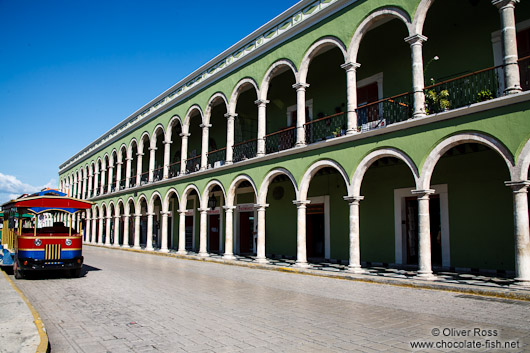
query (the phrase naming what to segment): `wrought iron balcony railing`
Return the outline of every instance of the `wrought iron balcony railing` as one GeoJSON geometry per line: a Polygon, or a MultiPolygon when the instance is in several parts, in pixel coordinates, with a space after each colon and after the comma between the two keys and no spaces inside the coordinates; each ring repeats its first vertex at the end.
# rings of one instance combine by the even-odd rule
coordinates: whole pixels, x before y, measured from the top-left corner
{"type": "Polygon", "coordinates": [[[226,160],[226,147],[212,151],[211,150],[208,154],[207,159],[208,168],[214,168],[223,165],[226,160]]]}
{"type": "Polygon", "coordinates": [[[314,120],[308,122],[304,124],[305,136],[306,143],[309,144],[324,140],[333,138],[345,135],[347,123],[346,119],[346,115],[343,111],[339,113],[335,114],[314,120]]]}
{"type": "Polygon", "coordinates": [[[163,179],[163,167],[159,167],[161,168],[154,169],[153,172],[153,182],[159,181],[163,179]]]}
{"type": "Polygon", "coordinates": [[[134,175],[129,178],[129,187],[131,188],[136,186],[136,179],[137,179],[136,175],[134,175]]]}
{"type": "Polygon", "coordinates": [[[125,184],[126,180],[125,179],[121,179],[123,180],[120,180],[118,184],[119,186],[118,185],[119,190],[121,190],[125,189],[125,184]]]}
{"type": "Polygon", "coordinates": [[[237,162],[255,157],[256,157],[257,153],[257,139],[252,139],[250,140],[244,141],[233,145],[233,162],[237,162]]]}
{"type": "Polygon", "coordinates": [[[176,162],[169,165],[169,178],[171,178],[176,177],[180,175],[180,168],[181,162],[179,161],[180,162],[176,162]]]}
{"type": "Polygon", "coordinates": [[[412,118],[413,108],[413,94],[409,92],[367,104],[357,108],[357,125],[358,131],[363,132],[383,127],[398,122],[407,120],[412,118]]]}
{"type": "Polygon", "coordinates": [[[186,162],[186,174],[192,173],[200,170],[201,156],[199,156],[201,155],[186,159],[185,164],[186,162]]]}
{"type": "Polygon", "coordinates": [[[140,175],[140,185],[144,185],[148,183],[149,181],[149,172],[145,172],[140,175]]]}
{"type": "Polygon", "coordinates": [[[296,142],[296,127],[288,127],[272,133],[265,136],[265,146],[266,154],[277,152],[289,149],[294,147],[296,142]]]}

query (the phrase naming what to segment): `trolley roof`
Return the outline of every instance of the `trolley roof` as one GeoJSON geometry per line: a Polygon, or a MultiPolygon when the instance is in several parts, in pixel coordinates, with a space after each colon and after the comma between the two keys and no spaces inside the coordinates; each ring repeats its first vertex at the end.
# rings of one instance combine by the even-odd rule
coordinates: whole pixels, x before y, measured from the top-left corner
{"type": "Polygon", "coordinates": [[[53,211],[59,211],[72,214],[83,210],[90,209],[93,204],[92,202],[71,197],[66,196],[66,194],[56,190],[42,190],[44,191],[29,195],[23,195],[15,200],[12,200],[2,205],[3,211],[16,211],[19,209],[25,209],[29,212],[36,214],[53,211]]]}

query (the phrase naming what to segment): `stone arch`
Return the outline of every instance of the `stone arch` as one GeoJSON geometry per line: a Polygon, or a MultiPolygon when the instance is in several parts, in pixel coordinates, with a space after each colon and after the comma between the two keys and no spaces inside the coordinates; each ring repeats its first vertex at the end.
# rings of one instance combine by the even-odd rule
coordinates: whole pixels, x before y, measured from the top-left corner
{"type": "Polygon", "coordinates": [[[241,90],[244,86],[251,85],[255,89],[257,98],[258,97],[260,97],[260,92],[257,84],[254,80],[254,79],[246,77],[239,81],[232,92],[229,104],[229,110],[228,110],[230,114],[235,114],[235,111],[237,103],[238,98],[241,92],[241,90]]]}
{"type": "Polygon", "coordinates": [[[179,206],[181,211],[185,211],[186,209],[187,198],[192,191],[194,191],[200,196],[201,194],[199,190],[196,185],[192,184],[188,184],[190,185],[187,185],[182,194],[181,198],[182,202],[179,203],[179,206]]]}
{"type": "Polygon", "coordinates": [[[133,150],[133,145],[136,146],[136,147],[138,151],[138,142],[136,138],[133,138],[129,143],[129,145],[127,151],[127,157],[129,158],[133,158],[133,154],[132,156],[133,150]]]}
{"type": "Polygon", "coordinates": [[[157,196],[162,204],[164,199],[158,191],[154,191],[149,200],[148,207],[148,212],[150,213],[154,212],[154,203],[157,196]]]}
{"type": "Polygon", "coordinates": [[[419,174],[418,169],[415,164],[409,156],[401,150],[393,148],[381,148],[372,151],[363,158],[357,167],[352,177],[350,193],[350,196],[360,196],[360,191],[364,176],[369,167],[377,160],[384,157],[391,157],[396,158],[404,162],[409,168],[413,175],[416,185],[418,185],[419,174]]]}
{"type": "Polygon", "coordinates": [[[298,183],[290,171],[284,168],[276,168],[268,172],[260,186],[258,197],[257,200],[259,204],[266,204],[267,195],[269,187],[271,182],[275,177],[279,175],[283,175],[287,176],[290,180],[293,186],[295,191],[296,199],[298,199],[299,193],[298,183]]]}
{"type": "Polygon", "coordinates": [[[108,202],[106,216],[112,218],[112,211],[115,210],[114,200],[113,202],[112,200],[108,202]]]}
{"type": "Polygon", "coordinates": [[[213,103],[218,100],[222,100],[225,104],[227,112],[228,110],[229,112],[229,104],[227,99],[223,92],[216,92],[209,100],[206,109],[204,113],[204,124],[209,124],[210,120],[213,103]]]}
{"type": "Polygon", "coordinates": [[[311,46],[306,52],[302,60],[298,74],[298,83],[306,84],[307,76],[310,64],[313,58],[319,54],[325,49],[332,47],[337,47],[342,53],[344,58],[346,59],[346,48],[343,42],[337,38],[329,36],[318,39],[315,43],[314,42],[311,46]]]}
{"type": "Polygon", "coordinates": [[[110,154],[109,161],[109,166],[115,166],[117,162],[117,158],[118,152],[116,148],[113,148],[110,154]],[[116,159],[115,157],[116,155],[116,159]]]}
{"type": "Polygon", "coordinates": [[[312,164],[307,170],[303,176],[301,180],[298,194],[298,198],[301,202],[307,200],[307,195],[311,181],[316,173],[321,169],[328,167],[332,168],[336,170],[340,173],[344,180],[346,186],[346,190],[349,190],[350,186],[347,173],[344,169],[338,162],[331,160],[320,160],[312,164]]]}
{"type": "Polygon", "coordinates": [[[180,206],[180,197],[176,189],[174,188],[170,188],[166,193],[166,194],[163,200],[162,207],[163,212],[168,212],[169,210],[169,201],[173,195],[175,195],[180,206]]]}
{"type": "Polygon", "coordinates": [[[201,197],[201,208],[205,209],[206,207],[207,209],[209,190],[215,186],[219,186],[221,188],[223,195],[223,196],[226,201],[226,193],[224,187],[221,182],[215,179],[210,181],[209,181],[204,190],[201,197]]]}
{"type": "Polygon", "coordinates": [[[138,149],[139,151],[143,151],[144,145],[144,140],[150,141],[150,137],[148,132],[146,131],[144,132],[143,132],[138,143],[138,149]]]}
{"type": "Polygon", "coordinates": [[[120,198],[116,203],[115,212],[115,216],[119,217],[122,216],[120,213],[121,208],[123,208],[125,213],[125,205],[123,201],[124,200],[120,198]]]}
{"type": "Polygon", "coordinates": [[[173,126],[178,123],[181,127],[181,130],[183,125],[181,118],[177,115],[174,115],[171,119],[166,130],[166,137],[165,135],[166,141],[171,141],[172,137],[171,135],[172,133],[173,126]]]}
{"type": "Polygon", "coordinates": [[[118,157],[118,162],[123,162],[124,158],[124,154],[123,151],[125,151],[125,156],[127,156],[127,145],[124,143],[122,143],[119,148],[118,150],[117,159],[118,157]]]}
{"type": "Polygon", "coordinates": [[[135,209],[137,213],[138,214],[139,214],[138,211],[142,212],[141,211],[141,207],[142,203],[143,200],[146,204],[148,208],[149,206],[149,201],[147,197],[142,193],[138,198],[137,203],[136,201],[135,209]]]}
{"type": "Polygon", "coordinates": [[[378,9],[369,14],[360,24],[357,28],[350,43],[346,57],[348,62],[356,62],[360,44],[365,35],[372,27],[378,21],[389,18],[393,18],[401,20],[406,25],[409,35],[413,35],[412,25],[408,14],[404,10],[394,7],[388,7],[386,8],[378,9]]]}
{"type": "Polygon", "coordinates": [[[267,99],[268,91],[270,83],[272,79],[278,71],[283,67],[287,67],[291,70],[294,75],[296,83],[298,80],[298,72],[294,64],[290,60],[286,59],[280,59],[272,64],[267,71],[262,81],[260,88],[260,99],[265,100],[267,99]]]}
{"type": "Polygon", "coordinates": [[[240,174],[234,179],[230,185],[227,196],[226,201],[226,205],[228,206],[232,206],[234,205],[235,193],[237,188],[240,183],[244,181],[248,181],[251,185],[254,191],[256,199],[257,199],[258,195],[257,188],[254,182],[251,177],[245,174],[240,174]]]}
{"type": "Polygon", "coordinates": [[[456,146],[465,143],[478,143],[486,146],[498,153],[505,162],[508,168],[510,175],[513,181],[515,175],[514,160],[509,150],[499,141],[493,137],[479,132],[467,132],[446,137],[436,144],[434,148],[430,152],[423,163],[419,180],[417,184],[419,189],[429,189],[432,174],[439,160],[447,151],[456,146]]]}
{"type": "Polygon", "coordinates": [[[127,200],[124,207],[124,212],[126,216],[130,216],[131,215],[130,211],[131,213],[130,205],[132,204],[134,208],[134,212],[136,213],[137,211],[135,202],[133,197],[131,195],[127,200]]]}
{"type": "Polygon", "coordinates": [[[421,0],[416,9],[416,10],[412,24],[412,27],[413,33],[418,34],[422,34],[423,28],[424,23],[428,12],[430,8],[434,2],[434,0],[421,0]]]}
{"type": "Polygon", "coordinates": [[[165,138],[166,133],[162,124],[157,124],[157,125],[154,129],[151,135],[150,146],[151,148],[155,148],[156,147],[157,139],[158,132],[161,130],[161,135],[165,138]]]}
{"type": "Polygon", "coordinates": [[[198,104],[194,104],[189,108],[187,112],[184,120],[183,127],[185,126],[189,128],[191,117],[192,114],[196,111],[198,111],[201,118],[201,123],[204,123],[204,115],[202,109],[198,104]]]}

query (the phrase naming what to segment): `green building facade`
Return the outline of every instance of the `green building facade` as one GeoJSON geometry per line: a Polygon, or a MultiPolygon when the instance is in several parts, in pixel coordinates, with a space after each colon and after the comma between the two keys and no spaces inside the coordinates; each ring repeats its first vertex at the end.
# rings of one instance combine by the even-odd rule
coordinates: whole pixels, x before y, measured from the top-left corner
{"type": "Polygon", "coordinates": [[[528,1],[394,0],[304,0],[231,47],[125,119],[59,167],[60,188],[74,196],[96,202],[92,210],[74,220],[85,224],[85,242],[183,254],[195,251],[200,257],[219,252],[229,261],[237,254],[253,256],[256,262],[265,263],[271,258],[294,258],[299,267],[326,260],[346,262],[352,272],[362,272],[362,266],[372,264],[417,266],[420,277],[432,278],[433,268],[513,272],[520,281],[530,281],[530,245],[527,189],[530,160],[530,67],[530,5],[528,1]]]}

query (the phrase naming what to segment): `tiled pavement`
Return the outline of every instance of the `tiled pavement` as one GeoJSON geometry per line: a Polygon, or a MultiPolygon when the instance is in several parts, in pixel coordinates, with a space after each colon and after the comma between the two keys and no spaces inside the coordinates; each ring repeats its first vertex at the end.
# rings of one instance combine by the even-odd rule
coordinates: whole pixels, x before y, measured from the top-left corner
{"type": "MultiPolygon", "coordinates": [[[[451,349],[448,345],[478,342],[485,345],[487,341],[514,344],[515,348],[497,350],[513,352],[525,351],[530,343],[530,302],[477,296],[446,291],[427,290],[354,281],[345,281],[319,276],[304,276],[278,271],[266,271],[238,266],[229,266],[212,262],[189,261],[172,257],[85,246],[86,274],[77,280],[51,275],[16,282],[42,316],[48,331],[53,352],[337,352],[412,351],[411,342],[430,342],[443,345],[438,351],[466,351],[458,347],[451,349]],[[475,329],[487,330],[497,336],[482,337],[475,334],[475,329]],[[472,335],[462,337],[464,330],[472,335]]],[[[374,277],[390,273],[407,274],[393,271],[376,271],[374,277]]],[[[496,351],[483,346],[479,351],[496,351]]],[[[284,267],[292,262],[288,261],[277,265],[284,267]]]]}

